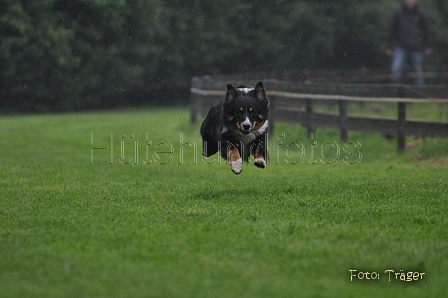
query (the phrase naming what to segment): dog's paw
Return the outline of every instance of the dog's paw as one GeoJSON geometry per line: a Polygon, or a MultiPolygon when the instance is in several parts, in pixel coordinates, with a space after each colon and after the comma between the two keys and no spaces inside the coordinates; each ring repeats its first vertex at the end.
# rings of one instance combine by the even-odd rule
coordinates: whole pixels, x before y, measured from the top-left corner
{"type": "Polygon", "coordinates": [[[266,161],[262,158],[258,158],[254,159],[254,165],[260,168],[265,168],[266,166],[266,161]]]}
{"type": "Polygon", "coordinates": [[[232,172],[236,174],[240,174],[242,172],[243,168],[242,159],[240,158],[230,163],[232,172]]]}

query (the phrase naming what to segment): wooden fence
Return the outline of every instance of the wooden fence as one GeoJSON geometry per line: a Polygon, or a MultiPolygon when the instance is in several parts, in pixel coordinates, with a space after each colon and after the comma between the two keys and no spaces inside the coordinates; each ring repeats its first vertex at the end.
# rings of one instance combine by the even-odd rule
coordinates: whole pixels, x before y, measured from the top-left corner
{"type": "MultiPolygon", "coordinates": [[[[407,85],[353,83],[296,81],[272,79],[262,79],[271,102],[270,121],[270,130],[272,134],[276,122],[299,124],[305,126],[310,135],[317,127],[339,129],[341,140],[348,143],[348,131],[376,133],[389,137],[397,137],[397,143],[398,151],[404,151],[406,135],[418,138],[448,138],[448,122],[411,119],[407,119],[407,107],[411,104],[433,104],[438,105],[438,109],[448,117],[448,85],[428,85],[423,90],[407,85]],[[348,106],[355,103],[360,105],[371,103],[386,103],[396,106],[396,117],[383,117],[352,115],[347,112],[348,106]],[[323,111],[315,109],[320,106],[337,106],[337,112],[323,111]]],[[[199,113],[203,119],[210,107],[224,99],[226,85],[230,83],[236,85],[243,83],[249,85],[255,85],[258,80],[236,76],[220,76],[216,77],[207,76],[203,77],[194,77],[191,82],[191,122],[197,122],[199,113]]]]}

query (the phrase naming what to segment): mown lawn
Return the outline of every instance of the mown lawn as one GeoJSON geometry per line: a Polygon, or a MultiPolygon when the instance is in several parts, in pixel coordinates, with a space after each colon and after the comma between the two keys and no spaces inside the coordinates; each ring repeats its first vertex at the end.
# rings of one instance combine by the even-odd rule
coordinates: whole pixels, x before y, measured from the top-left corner
{"type": "Polygon", "coordinates": [[[241,175],[234,175],[227,164],[216,157],[202,158],[198,126],[189,124],[187,109],[155,109],[151,110],[54,115],[2,116],[0,122],[0,297],[447,297],[446,270],[448,266],[448,166],[442,162],[446,157],[446,141],[427,140],[418,148],[403,154],[396,154],[396,142],[372,135],[350,134],[350,144],[341,144],[335,132],[318,130],[311,140],[306,137],[303,129],[279,124],[270,140],[271,163],[263,170],[247,164],[241,175]],[[400,281],[401,273],[418,272],[418,280],[400,281]],[[370,272],[375,279],[358,280],[358,272],[370,272]],[[431,162],[422,162],[426,156],[431,162]]]}

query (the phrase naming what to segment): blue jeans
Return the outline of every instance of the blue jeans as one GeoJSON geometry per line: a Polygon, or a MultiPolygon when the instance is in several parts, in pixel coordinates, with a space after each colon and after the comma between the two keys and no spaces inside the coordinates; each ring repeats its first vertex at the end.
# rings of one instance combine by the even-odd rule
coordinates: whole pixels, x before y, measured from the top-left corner
{"type": "Polygon", "coordinates": [[[392,82],[397,84],[401,83],[400,77],[403,70],[407,63],[411,63],[412,66],[417,75],[415,79],[415,84],[419,86],[424,86],[423,70],[422,66],[423,58],[423,52],[419,50],[410,50],[399,47],[396,47],[392,61],[392,65],[391,68],[393,76],[392,82]]]}

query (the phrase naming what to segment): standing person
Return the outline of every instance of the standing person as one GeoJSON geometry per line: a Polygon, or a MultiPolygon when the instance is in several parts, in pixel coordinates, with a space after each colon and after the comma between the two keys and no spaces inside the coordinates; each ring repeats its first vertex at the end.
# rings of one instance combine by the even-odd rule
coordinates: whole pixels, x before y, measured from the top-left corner
{"type": "Polygon", "coordinates": [[[429,22],[425,12],[416,2],[418,0],[403,0],[403,4],[395,13],[393,17],[388,43],[387,42],[386,54],[392,57],[392,63],[391,67],[393,78],[393,83],[401,83],[400,79],[402,71],[405,65],[410,62],[417,75],[414,82],[419,86],[424,86],[423,70],[422,65],[423,59],[423,55],[432,55],[431,35],[429,22]]]}

